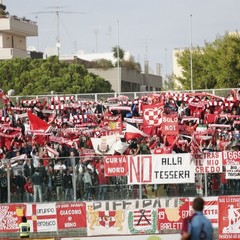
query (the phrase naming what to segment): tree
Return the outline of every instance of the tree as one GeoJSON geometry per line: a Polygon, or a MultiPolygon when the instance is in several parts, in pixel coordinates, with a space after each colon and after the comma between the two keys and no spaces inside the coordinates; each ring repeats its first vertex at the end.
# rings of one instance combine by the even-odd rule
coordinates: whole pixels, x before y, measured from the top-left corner
{"type": "Polygon", "coordinates": [[[114,46],[112,49],[113,55],[115,59],[118,59],[118,56],[120,61],[124,59],[125,51],[121,48],[118,46],[114,46]],[[119,53],[119,57],[118,55],[119,53]]]}
{"type": "Polygon", "coordinates": [[[105,70],[110,69],[108,68],[113,68],[113,65],[111,61],[106,59],[98,59],[100,60],[96,60],[94,63],[94,68],[101,68],[105,70]]]}
{"type": "Polygon", "coordinates": [[[7,92],[10,89],[14,89],[17,96],[18,95],[37,95],[50,93],[51,91],[68,94],[87,93],[108,92],[112,92],[111,84],[107,81],[93,74],[88,72],[86,68],[82,65],[78,64],[67,63],[59,61],[57,57],[51,57],[45,60],[41,59],[15,59],[0,62],[0,85],[3,90],[7,92]]]}
{"type": "MultiPolygon", "coordinates": [[[[240,35],[237,34],[231,35],[227,33],[223,36],[217,36],[216,40],[212,43],[205,43],[205,46],[203,48],[197,47],[193,49],[192,53],[193,85],[193,89],[201,89],[224,88],[234,88],[239,87],[240,77],[240,35]]],[[[190,67],[190,52],[188,48],[181,53],[178,54],[178,63],[183,69],[181,77],[175,77],[182,85],[184,89],[190,89],[191,84],[190,67]]]]}
{"type": "Polygon", "coordinates": [[[122,60],[121,65],[121,67],[123,67],[130,70],[136,70],[137,72],[141,72],[141,67],[140,63],[136,62],[133,56],[130,56],[129,60],[122,60]]]}
{"type": "MultiPolygon", "coordinates": [[[[123,67],[130,70],[136,70],[137,72],[141,72],[141,67],[140,63],[136,62],[133,56],[129,56],[131,57],[127,60],[124,59],[125,51],[121,48],[119,47],[119,50],[118,48],[118,46],[116,46],[112,48],[114,58],[117,60],[118,60],[118,51],[119,51],[119,63],[120,67],[123,67]]],[[[117,66],[117,63],[116,64],[117,66]]]]}

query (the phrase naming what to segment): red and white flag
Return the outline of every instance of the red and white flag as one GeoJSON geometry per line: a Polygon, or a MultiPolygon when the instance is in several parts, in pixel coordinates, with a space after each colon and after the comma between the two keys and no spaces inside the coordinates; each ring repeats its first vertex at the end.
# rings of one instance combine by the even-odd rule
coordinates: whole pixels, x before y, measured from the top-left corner
{"type": "Polygon", "coordinates": [[[57,220],[56,203],[34,203],[30,204],[26,204],[25,213],[25,215],[30,225],[30,228],[32,232],[56,232],[58,224],[57,225],[57,220]]]}
{"type": "Polygon", "coordinates": [[[46,122],[34,114],[30,111],[28,111],[28,117],[30,125],[30,131],[34,132],[33,139],[31,139],[40,145],[43,146],[47,141],[48,133],[51,128],[51,126],[46,122]]]}
{"type": "Polygon", "coordinates": [[[30,111],[28,111],[28,117],[30,125],[30,130],[32,130],[42,132],[48,132],[50,130],[51,126],[46,122],[34,114],[30,111]]]}
{"type": "Polygon", "coordinates": [[[127,123],[126,126],[125,138],[127,141],[133,139],[141,137],[146,137],[150,136],[148,135],[131,124],[127,123]]]}
{"type": "Polygon", "coordinates": [[[158,104],[146,105],[142,105],[143,115],[143,125],[147,126],[148,125],[155,126],[159,126],[162,122],[162,115],[161,117],[163,110],[163,104],[159,103],[158,104]]]}
{"type": "Polygon", "coordinates": [[[122,131],[123,125],[122,121],[122,117],[121,114],[115,115],[115,116],[111,114],[104,114],[104,121],[103,119],[104,126],[108,126],[110,130],[110,131],[114,132],[118,132],[121,133],[122,131]]]}

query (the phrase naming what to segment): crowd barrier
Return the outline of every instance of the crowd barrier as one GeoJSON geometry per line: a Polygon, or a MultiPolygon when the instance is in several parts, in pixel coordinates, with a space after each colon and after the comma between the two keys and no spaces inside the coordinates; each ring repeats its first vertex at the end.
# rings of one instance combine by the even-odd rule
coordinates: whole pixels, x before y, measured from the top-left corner
{"type": "MultiPolygon", "coordinates": [[[[144,198],[167,197],[191,197],[197,194],[205,196],[232,195],[239,194],[240,190],[239,186],[240,182],[239,168],[240,160],[240,151],[224,151],[222,152],[210,152],[202,154],[193,158],[190,153],[139,155],[127,155],[97,156],[92,159],[88,157],[79,157],[78,161],[82,163],[87,162],[91,162],[93,183],[90,196],[92,200],[114,200],[144,198]],[[101,165],[104,169],[105,175],[109,180],[107,184],[99,184],[97,173],[99,169],[98,165],[92,166],[93,162],[98,160],[103,159],[101,165]],[[103,189],[102,196],[98,193],[103,189]]],[[[62,184],[60,198],[57,194],[54,178],[57,175],[55,170],[51,173],[53,177],[50,189],[46,180],[42,185],[42,201],[66,201],[87,200],[84,197],[86,191],[83,180],[84,170],[79,171],[79,165],[74,162],[74,166],[70,169],[76,169],[71,172],[72,180],[72,190],[70,195],[65,194],[67,190],[62,184]]],[[[18,202],[29,202],[29,198],[26,198],[25,193],[20,192],[21,189],[17,188],[14,184],[16,175],[13,174],[15,167],[8,165],[2,165],[6,168],[7,174],[7,183],[11,185],[8,188],[8,198],[5,202],[11,203],[18,202]],[[25,195],[21,199],[21,194],[25,195]]],[[[21,169],[23,165],[18,164],[16,168],[21,169]]],[[[7,196],[7,192],[1,194],[7,196]]],[[[66,173],[63,171],[63,178],[66,173]]]]}
{"type": "MultiPolygon", "coordinates": [[[[0,234],[18,232],[18,226],[24,214],[27,218],[31,228],[31,234],[42,233],[58,233],[62,231],[69,232],[79,229],[83,230],[82,236],[78,235],[82,239],[95,236],[94,240],[104,235],[104,240],[111,236],[124,236],[147,235],[166,234],[179,234],[182,227],[182,223],[184,218],[192,214],[192,202],[194,198],[189,198],[166,198],[144,199],[129,200],[109,201],[62,202],[42,203],[32,203],[4,204],[0,205],[1,216],[0,221],[0,234]]],[[[240,196],[220,196],[218,197],[204,197],[205,202],[204,213],[208,219],[209,218],[213,225],[214,229],[218,229],[219,239],[240,239],[240,196]]],[[[160,239],[170,239],[166,237],[160,239]]]]}

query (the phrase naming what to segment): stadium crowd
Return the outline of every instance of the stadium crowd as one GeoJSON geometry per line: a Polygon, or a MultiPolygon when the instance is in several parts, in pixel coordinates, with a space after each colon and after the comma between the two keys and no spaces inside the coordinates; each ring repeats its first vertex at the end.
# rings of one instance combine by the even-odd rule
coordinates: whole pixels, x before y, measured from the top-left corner
{"type": "Polygon", "coordinates": [[[142,186],[128,186],[126,177],[105,177],[104,172],[103,156],[107,153],[106,149],[97,151],[92,139],[117,133],[121,147],[115,148],[112,155],[162,154],[177,153],[191,153],[192,157],[202,153],[228,150],[240,151],[240,91],[231,90],[226,98],[206,93],[170,93],[151,94],[131,99],[125,96],[121,96],[97,102],[91,101],[78,101],[72,96],[33,99],[24,100],[14,103],[11,98],[2,92],[3,107],[1,112],[2,122],[0,126],[0,203],[8,202],[8,188],[10,182],[11,202],[62,201],[72,201],[75,188],[77,200],[105,200],[120,197],[138,198],[141,190],[142,197],[157,196],[163,194],[170,196],[202,195],[206,186],[205,193],[209,195],[230,194],[236,194],[240,192],[240,181],[236,179],[227,180],[224,173],[211,173],[205,178],[200,174],[196,174],[196,184],[178,184],[142,186]],[[177,117],[178,131],[173,133],[163,134],[161,129],[162,121],[164,115],[172,115],[177,117]],[[129,123],[138,132],[131,132],[126,128],[129,123]],[[203,189],[199,192],[196,186],[200,184],[203,189]],[[152,115],[147,114],[150,108],[152,115]],[[109,195],[110,189],[114,194],[109,195]]]}

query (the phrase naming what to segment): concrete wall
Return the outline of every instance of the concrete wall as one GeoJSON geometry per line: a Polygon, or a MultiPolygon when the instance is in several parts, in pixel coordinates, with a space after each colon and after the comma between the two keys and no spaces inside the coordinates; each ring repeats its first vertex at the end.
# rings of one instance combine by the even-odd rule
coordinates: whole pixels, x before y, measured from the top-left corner
{"type": "Polygon", "coordinates": [[[116,92],[118,92],[118,81],[119,77],[121,80],[120,84],[121,92],[127,92],[140,91],[141,86],[146,86],[147,91],[148,90],[152,89],[152,91],[159,90],[162,88],[162,77],[157,75],[149,74],[143,74],[138,72],[134,70],[130,70],[123,68],[117,69],[119,68],[111,68],[106,70],[100,69],[89,68],[88,71],[97,75],[98,75],[111,83],[112,87],[112,89],[116,92]]]}

